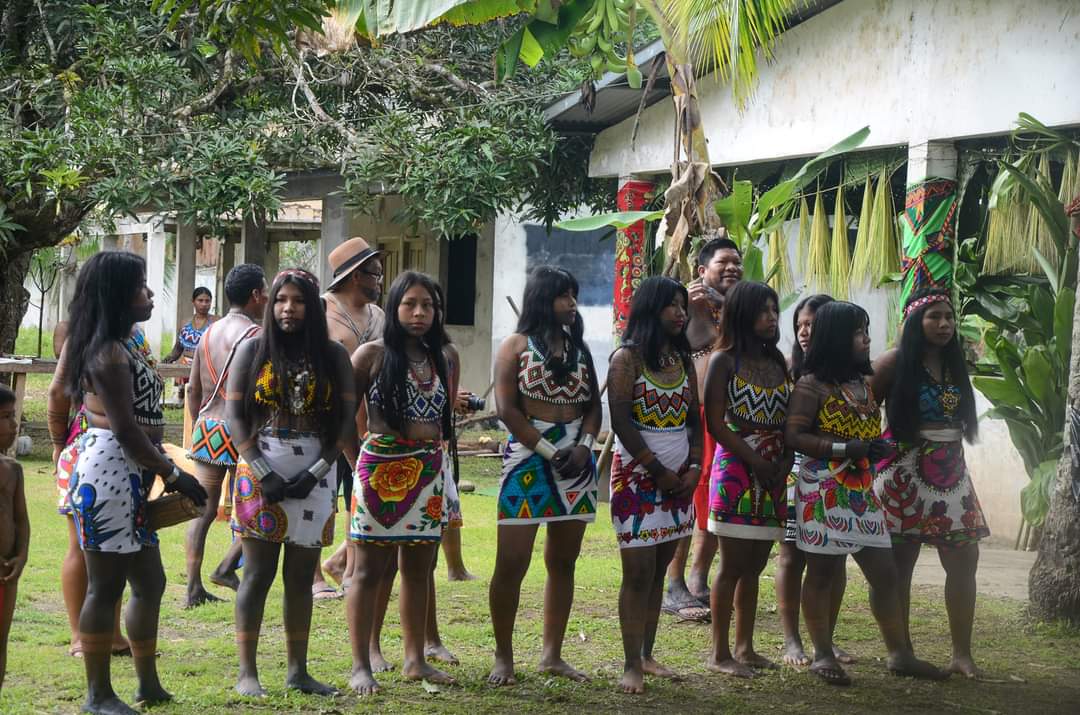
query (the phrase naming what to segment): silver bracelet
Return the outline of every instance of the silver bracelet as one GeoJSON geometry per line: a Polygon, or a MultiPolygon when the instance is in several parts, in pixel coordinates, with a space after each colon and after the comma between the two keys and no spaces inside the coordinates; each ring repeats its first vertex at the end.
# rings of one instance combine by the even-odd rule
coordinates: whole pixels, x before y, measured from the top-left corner
{"type": "Polygon", "coordinates": [[[177,481],[180,477],[181,473],[177,465],[173,464],[172,469],[168,474],[163,477],[163,480],[166,485],[171,485],[177,481]]]}
{"type": "Polygon", "coordinates": [[[578,440],[577,445],[586,447],[591,452],[596,442],[596,439],[594,435],[588,433],[584,433],[578,440]]]}
{"type": "Polygon", "coordinates": [[[687,469],[687,471],[695,472],[700,473],[702,468],[702,464],[690,464],[687,469]]]}
{"type": "Polygon", "coordinates": [[[832,457],[843,458],[847,456],[847,442],[833,442],[832,445],[832,457]]]}
{"type": "Polygon", "coordinates": [[[249,462],[249,466],[251,470],[260,481],[273,471],[272,470],[265,458],[261,456],[249,462]]]}
{"type": "Polygon", "coordinates": [[[331,467],[321,456],[309,469],[308,471],[318,479],[322,479],[330,471],[331,467]]]}
{"type": "Polygon", "coordinates": [[[549,461],[555,456],[557,449],[554,444],[544,438],[540,438],[532,450],[546,460],[549,461]]]}

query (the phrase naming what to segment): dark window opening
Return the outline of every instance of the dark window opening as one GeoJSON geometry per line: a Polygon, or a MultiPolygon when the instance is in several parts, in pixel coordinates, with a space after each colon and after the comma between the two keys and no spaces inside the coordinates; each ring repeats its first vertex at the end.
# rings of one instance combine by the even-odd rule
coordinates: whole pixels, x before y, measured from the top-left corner
{"type": "Polygon", "coordinates": [[[470,235],[448,240],[447,263],[446,298],[447,302],[446,323],[450,325],[471,326],[475,325],[476,278],[477,274],[477,236],[470,235]]]}

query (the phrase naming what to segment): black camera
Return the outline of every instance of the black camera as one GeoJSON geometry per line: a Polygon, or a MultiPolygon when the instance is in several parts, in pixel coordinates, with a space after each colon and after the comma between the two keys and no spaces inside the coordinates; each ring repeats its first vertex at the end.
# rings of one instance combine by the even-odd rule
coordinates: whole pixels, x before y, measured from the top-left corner
{"type": "Polygon", "coordinates": [[[467,399],[467,409],[472,412],[483,411],[486,407],[486,400],[482,397],[475,395],[470,395],[467,399]]]}

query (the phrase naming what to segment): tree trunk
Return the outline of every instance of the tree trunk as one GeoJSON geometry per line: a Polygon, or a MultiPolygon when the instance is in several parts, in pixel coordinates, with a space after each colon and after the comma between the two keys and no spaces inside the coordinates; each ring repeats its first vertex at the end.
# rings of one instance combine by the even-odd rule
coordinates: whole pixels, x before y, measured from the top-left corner
{"type": "Polygon", "coordinates": [[[28,308],[30,295],[23,284],[30,266],[33,250],[18,251],[14,245],[7,253],[0,271],[0,352],[9,354],[13,352],[20,323],[28,308]]]}
{"type": "MultiPolygon", "coordinates": [[[[1051,497],[1049,512],[1042,531],[1038,556],[1030,575],[1029,584],[1029,595],[1032,613],[1041,620],[1062,620],[1080,624],[1080,463],[1074,464],[1073,453],[1080,455],[1080,444],[1073,444],[1079,435],[1068,427],[1080,421],[1080,318],[1080,285],[1078,294],[1075,306],[1070,366],[1068,411],[1064,437],[1065,449],[1059,464],[1057,477],[1051,497]]],[[[1073,234],[1080,239],[1080,200],[1070,205],[1073,234]]]]}

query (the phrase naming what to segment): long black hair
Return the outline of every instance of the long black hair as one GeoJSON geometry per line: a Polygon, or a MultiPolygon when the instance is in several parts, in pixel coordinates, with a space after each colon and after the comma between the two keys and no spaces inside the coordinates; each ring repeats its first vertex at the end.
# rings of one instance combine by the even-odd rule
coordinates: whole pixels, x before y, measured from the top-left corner
{"type": "Polygon", "coordinates": [[[128,338],[136,321],[131,305],[146,282],[146,261],[136,254],[124,251],[106,251],[97,253],[84,264],[77,277],[74,295],[69,307],[69,331],[66,346],[70,368],[66,374],[65,391],[73,400],[81,401],[87,366],[98,356],[107,343],[114,340],[123,344],[128,338]]]}
{"type": "MultiPolygon", "coordinates": [[[[893,381],[887,404],[888,425],[895,437],[901,441],[913,442],[917,437],[920,424],[919,387],[927,378],[923,360],[926,344],[922,321],[927,310],[940,303],[933,302],[918,308],[904,319],[893,381]]],[[[977,437],[978,425],[975,400],[958,331],[954,330],[953,338],[941,349],[942,360],[948,380],[960,389],[961,397],[958,413],[964,425],[964,434],[970,443],[977,437]]],[[[917,300],[931,296],[949,296],[948,291],[931,288],[914,292],[905,303],[905,308],[917,300]]]]}
{"type": "Polygon", "coordinates": [[[588,367],[594,396],[597,394],[592,356],[584,340],[584,325],[580,312],[575,316],[574,323],[567,328],[558,328],[564,331],[566,347],[562,358],[556,358],[550,352],[546,343],[546,337],[553,328],[559,327],[554,312],[554,300],[568,292],[576,299],[579,293],[579,285],[575,277],[564,269],[548,265],[539,265],[529,272],[524,292],[522,309],[515,332],[531,337],[545,358],[544,367],[551,372],[557,384],[565,384],[570,375],[576,370],[579,359],[583,357],[588,367]]]}
{"type": "Polygon", "coordinates": [[[660,370],[660,351],[663,344],[668,341],[677,350],[687,371],[693,369],[690,355],[691,349],[686,333],[686,327],[676,336],[670,337],[666,335],[660,321],[660,313],[671,304],[677,295],[682,295],[685,308],[688,304],[688,291],[682,284],[668,277],[654,276],[645,279],[637,288],[632,299],[627,324],[622,336],[622,345],[635,350],[649,369],[660,370]]]}
{"type": "Polygon", "coordinates": [[[447,402],[442,415],[441,426],[444,439],[451,440],[453,432],[453,403],[455,396],[450,394],[449,369],[443,348],[451,342],[444,328],[445,312],[445,302],[442,289],[430,276],[416,271],[405,271],[397,276],[389,289],[385,311],[386,318],[383,332],[384,348],[380,369],[376,379],[377,390],[383,396],[382,415],[389,426],[399,432],[403,430],[407,405],[407,386],[409,366],[406,345],[409,335],[399,320],[398,309],[407,291],[414,286],[421,285],[430,295],[434,305],[435,316],[430,328],[420,339],[421,345],[435,366],[435,371],[446,391],[447,402]]]}
{"type": "Polygon", "coordinates": [[[799,317],[804,310],[808,309],[816,315],[817,310],[825,304],[835,300],[827,294],[816,294],[803,298],[797,305],[792,320],[793,334],[795,338],[791,359],[791,371],[793,379],[797,381],[803,373],[805,359],[805,355],[802,347],[798,340],[799,324],[799,317]]]}
{"type": "Polygon", "coordinates": [[[816,311],[810,345],[804,366],[804,374],[811,374],[821,381],[832,384],[841,384],[860,376],[874,374],[869,359],[858,363],[852,351],[852,342],[856,331],[860,328],[869,331],[869,315],[861,306],[845,301],[833,301],[823,305],[816,311]]]}
{"type": "MultiPolygon", "coordinates": [[[[250,384],[254,385],[264,364],[270,362],[273,374],[277,376],[278,405],[288,405],[286,377],[289,352],[307,361],[315,381],[314,390],[315,419],[319,426],[321,442],[327,445],[337,440],[341,417],[341,403],[338,398],[337,371],[334,358],[334,347],[329,338],[324,308],[320,298],[317,279],[306,271],[299,269],[287,269],[279,273],[273,280],[263,318],[263,330],[256,339],[255,354],[252,362],[250,384]],[[286,284],[294,285],[301,292],[305,307],[303,324],[299,334],[289,335],[281,329],[274,317],[274,307],[278,294],[286,284]]],[[[257,425],[267,417],[264,407],[255,402],[253,389],[249,389],[245,399],[244,413],[250,424],[257,425]]]]}
{"type": "Polygon", "coordinates": [[[787,361],[777,346],[779,341],[779,327],[772,341],[761,341],[755,334],[755,325],[771,299],[779,314],[779,297],[771,287],[764,283],[749,281],[740,281],[727,291],[724,302],[723,321],[717,349],[733,353],[733,357],[737,359],[746,354],[754,343],[759,343],[763,354],[778,364],[787,378],[788,374],[787,361]]]}

